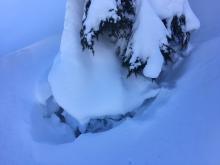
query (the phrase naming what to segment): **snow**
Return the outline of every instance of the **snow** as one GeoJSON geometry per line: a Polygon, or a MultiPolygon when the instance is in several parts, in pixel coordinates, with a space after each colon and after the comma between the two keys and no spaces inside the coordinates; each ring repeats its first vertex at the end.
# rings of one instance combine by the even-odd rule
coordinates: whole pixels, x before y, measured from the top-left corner
{"type": "Polygon", "coordinates": [[[99,28],[99,23],[103,20],[107,19],[111,17],[115,19],[113,20],[117,20],[118,17],[116,13],[117,9],[116,10],[117,5],[115,0],[106,0],[102,1],[98,0],[92,0],[86,17],[86,15],[83,16],[83,20],[85,20],[86,18],[85,27],[86,27],[85,34],[86,32],[88,39],[86,40],[91,41],[91,35],[95,35],[94,34],[90,34],[91,32],[91,30],[97,31],[99,28]],[[110,12],[109,9],[112,9],[110,12]]]}
{"type": "Polygon", "coordinates": [[[48,36],[55,35],[62,32],[63,26],[63,20],[65,12],[65,6],[66,0],[32,0],[34,1],[26,0],[0,0],[0,18],[1,22],[0,29],[0,56],[7,54],[18,49],[19,49],[43,39],[48,36]]]}
{"type": "MultiPolygon", "coordinates": [[[[91,52],[86,51],[82,51],[79,32],[81,28],[81,23],[86,19],[85,25],[87,37],[91,37],[91,29],[98,30],[100,21],[109,16],[117,17],[114,14],[116,5],[114,0],[108,1],[103,1],[101,6],[99,0],[92,0],[88,12],[83,15],[84,3],[72,0],[68,0],[67,3],[64,29],[60,51],[57,56],[48,78],[51,89],[51,95],[61,107],[83,125],[91,119],[115,115],[125,114],[133,110],[142,105],[145,100],[155,97],[159,91],[157,86],[150,80],[141,76],[131,78],[127,78],[127,73],[121,66],[119,59],[116,57],[115,52],[114,44],[102,40],[95,45],[95,56],[91,55],[91,52]],[[108,9],[115,9],[110,11],[108,9]]],[[[134,25],[134,33],[129,44],[132,48],[133,55],[129,61],[135,69],[139,63],[135,63],[137,59],[147,63],[143,70],[143,76],[150,78],[157,78],[160,74],[164,64],[164,59],[160,50],[160,45],[167,44],[167,38],[168,32],[160,18],[152,6],[157,7],[164,4],[160,1],[151,2],[138,0],[136,3],[137,11],[136,21],[134,25]],[[146,10],[148,11],[146,15],[146,10]]],[[[191,22],[197,24],[198,20],[191,10],[187,1],[182,1],[178,3],[183,8],[180,11],[180,6],[176,8],[177,3],[169,1],[167,6],[171,7],[173,16],[177,13],[176,9],[184,14],[186,14],[187,25],[185,30],[192,30],[198,27],[191,22]]],[[[48,98],[48,92],[46,92],[46,99],[48,98]]],[[[167,12],[166,18],[169,16],[167,12]]],[[[128,56],[131,53],[127,52],[128,56]]]]}
{"type": "Polygon", "coordinates": [[[191,0],[190,3],[192,7],[195,11],[196,15],[198,15],[201,22],[201,27],[194,38],[195,42],[203,42],[220,35],[220,30],[219,32],[220,27],[220,23],[216,17],[219,13],[219,5],[220,5],[219,1],[213,0],[209,0],[209,2],[200,1],[199,6],[196,0],[191,0]]]}
{"type": "Polygon", "coordinates": [[[161,19],[164,19],[171,18],[176,15],[178,16],[183,15],[187,16],[186,17],[186,31],[190,31],[194,30],[199,29],[200,25],[200,23],[198,19],[194,13],[193,12],[189,4],[188,0],[150,0],[150,2],[158,15],[161,19]]]}
{"type": "Polygon", "coordinates": [[[39,103],[46,106],[47,102],[47,101],[50,97],[52,94],[51,88],[50,87],[47,81],[44,80],[47,78],[43,77],[45,78],[40,81],[39,82],[40,86],[39,84],[36,88],[36,96],[39,103]]]}
{"type": "Polygon", "coordinates": [[[54,115],[52,119],[42,118],[42,112],[44,109],[37,104],[37,98],[33,98],[35,90],[34,86],[37,84],[43,73],[47,71],[55,52],[59,49],[59,39],[54,38],[37,44],[12,54],[0,60],[1,67],[0,71],[2,78],[0,83],[1,95],[1,101],[0,108],[1,112],[4,117],[0,122],[1,130],[0,128],[1,138],[0,143],[1,149],[0,160],[0,164],[9,165],[16,164],[21,165],[26,163],[31,164],[79,164],[85,165],[90,164],[121,164],[119,165],[132,164],[178,164],[182,165],[187,164],[215,165],[220,163],[218,152],[220,147],[219,118],[218,119],[220,106],[218,98],[220,97],[219,84],[220,79],[218,68],[220,63],[220,59],[218,53],[218,47],[220,42],[220,38],[215,38],[202,44],[189,56],[185,60],[183,64],[175,69],[166,80],[169,85],[173,85],[174,87],[163,88],[158,96],[152,103],[142,107],[143,110],[148,109],[143,114],[138,116],[133,119],[128,120],[117,127],[109,131],[97,134],[88,134],[82,135],[73,142],[70,142],[71,134],[65,126],[58,122],[54,115]],[[39,63],[44,63],[44,65],[39,66],[39,63]],[[18,75],[13,77],[9,75],[18,75]]]}
{"type": "Polygon", "coordinates": [[[148,1],[138,1],[136,2],[140,2],[136,5],[140,7],[140,9],[138,9],[137,18],[134,29],[135,29],[134,35],[131,42],[133,49],[134,54],[132,56],[130,63],[135,63],[135,61],[138,57],[142,59],[143,61],[147,61],[147,64],[144,69],[143,74],[147,77],[153,78],[157,78],[159,75],[164,62],[163,57],[160,51],[159,45],[163,43],[167,43],[166,39],[167,31],[161,20],[157,16],[148,1]],[[146,15],[146,11],[148,11],[147,13],[146,15]]]}
{"type": "MultiPolygon", "coordinates": [[[[220,112],[220,105],[219,101],[220,95],[219,85],[220,79],[219,72],[220,58],[219,53],[220,35],[218,17],[219,13],[217,0],[203,1],[191,0],[193,8],[201,20],[201,29],[197,34],[193,36],[193,40],[196,45],[190,56],[185,57],[182,63],[172,68],[170,73],[161,86],[163,86],[158,96],[150,103],[140,108],[145,111],[133,119],[128,119],[120,125],[106,132],[95,134],[86,134],[82,135],[74,141],[71,130],[65,125],[57,120],[56,115],[49,118],[43,117],[45,107],[40,106],[38,99],[35,94],[39,84],[48,73],[55,55],[59,49],[60,41],[60,37],[53,37],[12,53],[6,56],[0,58],[0,73],[1,77],[0,86],[0,111],[2,117],[0,121],[0,164],[7,165],[22,165],[26,164],[33,165],[63,164],[68,165],[77,164],[84,165],[93,164],[100,165],[107,164],[126,165],[131,164],[140,165],[153,164],[157,165],[166,164],[183,165],[187,164],[192,165],[213,165],[220,164],[219,154],[220,152],[220,122],[219,118],[220,112]],[[208,8],[211,10],[203,10],[208,8]]],[[[69,57],[69,61],[73,60],[70,56],[60,53],[69,57]]],[[[71,39],[69,45],[73,44],[71,39]]],[[[61,52],[67,50],[62,48],[61,52]]]]}
{"type": "MultiPolygon", "coordinates": [[[[174,16],[180,16],[184,15],[185,20],[183,32],[190,32],[195,30],[200,27],[200,22],[191,9],[188,0],[179,0],[175,1],[171,0],[154,0],[156,1],[148,0],[143,1],[141,0],[136,0],[135,5],[136,15],[134,19],[135,23],[132,33],[128,46],[125,40],[119,39],[117,44],[122,53],[127,47],[127,50],[125,54],[121,54],[122,58],[129,64],[129,70],[132,71],[138,70],[142,65],[146,65],[143,70],[143,75],[149,78],[157,78],[160,74],[164,63],[162,55],[160,49],[161,45],[168,45],[166,37],[171,35],[170,25],[172,21],[174,16]],[[163,19],[167,21],[167,27],[164,26],[163,19]]],[[[114,21],[120,20],[120,16],[117,16],[117,3],[115,0],[103,1],[94,0],[92,1],[86,1],[84,7],[83,26],[82,30],[83,40],[85,40],[88,45],[82,47],[89,47],[94,53],[93,45],[95,41],[96,36],[95,32],[99,31],[100,25],[101,22],[109,19],[112,17],[114,21]]],[[[133,20],[132,16],[130,14],[130,19],[133,20]]]]}
{"type": "Polygon", "coordinates": [[[80,21],[82,14],[83,4],[80,4],[76,1],[70,0],[67,4],[67,10],[65,24],[60,52],[57,56],[49,75],[49,81],[51,88],[53,97],[61,107],[83,125],[91,119],[100,117],[124,114],[133,110],[141,105],[145,100],[156,96],[159,91],[157,85],[150,80],[141,76],[137,78],[134,76],[128,79],[126,71],[122,68],[119,60],[114,54],[114,45],[110,43],[106,43],[98,42],[95,46],[95,50],[96,52],[94,56],[87,52],[83,52],[80,43],[79,33],[81,26],[80,21]]]}
{"type": "Polygon", "coordinates": [[[191,9],[191,8],[188,1],[187,1],[185,5],[184,13],[186,17],[186,29],[184,30],[189,31],[191,31],[199,29],[200,25],[200,22],[191,9]]]}

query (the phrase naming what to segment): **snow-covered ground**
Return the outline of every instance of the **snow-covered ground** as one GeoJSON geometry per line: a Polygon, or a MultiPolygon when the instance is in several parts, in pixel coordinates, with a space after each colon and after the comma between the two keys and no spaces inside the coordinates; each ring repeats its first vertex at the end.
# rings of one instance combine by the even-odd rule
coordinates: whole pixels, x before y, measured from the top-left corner
{"type": "Polygon", "coordinates": [[[219,10],[220,2],[216,0],[203,1],[191,0],[190,1],[190,3],[196,14],[197,15],[199,16],[199,19],[201,23],[201,27],[199,31],[198,32],[197,36],[195,36],[195,40],[199,42],[203,42],[211,39],[215,37],[220,35],[220,21],[218,21],[217,15],[219,15],[219,10]]]}
{"type": "Polygon", "coordinates": [[[55,56],[59,49],[60,41],[60,36],[51,37],[25,48],[9,54],[0,58],[0,73],[1,77],[0,86],[0,111],[2,117],[0,121],[0,165],[51,165],[69,164],[86,165],[90,164],[101,165],[115,164],[118,165],[189,165],[215,165],[220,164],[220,122],[219,118],[220,112],[220,90],[219,86],[220,80],[220,74],[219,70],[220,60],[219,51],[220,37],[219,22],[213,20],[218,20],[218,16],[220,12],[217,8],[218,4],[218,0],[204,1],[200,2],[192,0],[193,8],[201,21],[201,30],[194,36],[193,40],[196,46],[190,56],[186,57],[182,64],[171,71],[170,76],[166,78],[159,96],[150,103],[142,108],[144,110],[143,114],[127,120],[118,126],[106,132],[94,134],[86,134],[82,135],[74,141],[71,128],[63,124],[54,116],[50,119],[42,117],[45,108],[39,105],[35,92],[38,84],[49,70],[55,56]],[[204,10],[204,8],[209,8],[209,10],[204,10]]]}
{"type": "Polygon", "coordinates": [[[31,44],[48,36],[63,32],[62,31],[65,9],[65,4],[66,0],[7,0],[0,0],[0,18],[1,22],[0,27],[0,56],[31,44]]]}

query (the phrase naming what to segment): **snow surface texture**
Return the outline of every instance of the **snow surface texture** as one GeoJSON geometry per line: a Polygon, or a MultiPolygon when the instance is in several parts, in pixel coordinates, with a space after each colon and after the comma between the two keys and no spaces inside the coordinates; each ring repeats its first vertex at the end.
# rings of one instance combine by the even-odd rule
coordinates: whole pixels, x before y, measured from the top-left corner
{"type": "MultiPolygon", "coordinates": [[[[114,44],[107,42],[103,40],[95,45],[95,54],[93,57],[89,51],[83,52],[80,42],[79,34],[82,24],[82,20],[85,20],[85,14],[83,18],[84,1],[67,0],[65,24],[60,51],[56,58],[53,66],[49,75],[49,81],[51,88],[51,94],[62,108],[76,119],[81,124],[85,124],[91,119],[108,116],[125,114],[133,110],[142,105],[145,100],[155,97],[159,91],[157,85],[153,83],[150,79],[140,76],[136,77],[134,76],[127,78],[126,70],[121,66],[120,61],[116,56],[114,52],[114,44]]],[[[144,70],[144,76],[152,78],[157,78],[161,71],[164,62],[159,47],[160,43],[166,43],[166,37],[169,33],[166,29],[164,24],[158,16],[161,16],[162,14],[158,12],[158,6],[161,5],[160,1],[151,5],[151,1],[144,1],[138,0],[137,5],[138,9],[137,18],[135,25],[135,32],[130,44],[132,44],[134,49],[134,54],[130,61],[135,61],[140,54],[147,60],[147,64],[144,70]],[[153,11],[155,6],[157,12],[153,11]]],[[[92,0],[87,14],[86,31],[91,37],[90,29],[94,28],[98,28],[98,23],[104,18],[109,17],[105,15],[113,13],[116,0],[102,1],[103,6],[99,5],[98,0],[92,0]],[[109,13],[109,8],[114,8],[109,13]]],[[[178,2],[168,1],[167,3],[171,11],[173,11],[172,16],[185,14],[187,16],[186,27],[189,31],[199,27],[199,22],[196,17],[192,13],[187,0],[178,2]],[[194,23],[191,19],[196,20],[194,23]],[[175,7],[179,4],[178,8],[175,7]]],[[[170,12],[166,13],[163,11],[163,17],[166,18],[170,17],[170,12]]]]}
{"type": "Polygon", "coordinates": [[[83,165],[105,165],[127,165],[131,164],[140,165],[152,164],[159,165],[163,164],[168,165],[193,165],[197,164],[202,165],[213,165],[220,164],[219,154],[220,150],[220,123],[219,119],[220,111],[220,106],[219,102],[220,94],[219,86],[220,78],[219,73],[220,57],[218,52],[220,40],[220,36],[201,43],[191,55],[185,59],[183,64],[176,68],[171,76],[166,79],[167,83],[176,86],[162,89],[159,95],[150,105],[141,107],[146,110],[142,116],[136,116],[133,120],[128,120],[119,126],[109,131],[97,134],[85,134],[81,136],[73,142],[73,135],[70,129],[63,124],[54,116],[50,119],[41,117],[45,109],[39,106],[37,98],[33,97],[36,85],[41,81],[42,76],[48,71],[55,53],[59,48],[59,38],[52,38],[16,52],[0,60],[0,72],[1,76],[0,87],[1,91],[0,96],[1,99],[0,110],[3,117],[0,121],[0,145],[1,149],[0,154],[0,165],[22,165],[26,164],[33,165],[63,164],[68,165],[76,164],[83,165]]]}
{"type": "Polygon", "coordinates": [[[36,42],[48,36],[55,35],[62,32],[63,28],[63,24],[65,11],[65,6],[66,0],[31,0],[33,1],[27,0],[0,0],[0,18],[1,22],[0,27],[0,56],[1,56],[36,42]]]}
{"type": "Polygon", "coordinates": [[[60,41],[59,37],[51,38],[38,43],[0,58],[0,73],[1,77],[0,86],[0,111],[2,117],[0,121],[0,165],[47,165],[49,164],[58,165],[62,164],[69,165],[75,164],[80,165],[110,165],[114,164],[119,165],[198,165],[213,165],[220,164],[220,160],[219,156],[220,150],[220,122],[219,118],[220,112],[220,102],[219,104],[220,92],[219,86],[220,80],[219,72],[220,58],[219,54],[220,34],[218,16],[220,13],[218,0],[203,1],[191,0],[193,9],[199,17],[201,21],[201,29],[192,39],[197,45],[196,49],[184,61],[182,65],[175,67],[173,71],[165,81],[168,85],[167,88],[163,88],[158,96],[150,105],[140,108],[146,110],[144,114],[132,120],[128,120],[119,126],[107,132],[96,134],[85,134],[81,136],[73,142],[73,135],[69,128],[57,120],[56,115],[51,118],[41,118],[45,109],[39,105],[38,99],[34,97],[37,85],[48,72],[55,55],[59,48],[60,41]]]}

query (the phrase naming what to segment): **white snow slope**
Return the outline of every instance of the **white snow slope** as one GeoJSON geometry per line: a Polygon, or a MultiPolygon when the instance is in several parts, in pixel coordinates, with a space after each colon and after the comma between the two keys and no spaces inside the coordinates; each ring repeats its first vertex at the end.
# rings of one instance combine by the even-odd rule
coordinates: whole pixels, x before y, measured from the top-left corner
{"type": "Polygon", "coordinates": [[[65,9],[65,4],[66,0],[7,0],[0,0],[0,22],[1,20],[0,29],[0,56],[1,56],[35,42],[44,38],[51,35],[62,32],[63,26],[64,17],[65,9]]]}
{"type": "MultiPolygon", "coordinates": [[[[45,40],[4,57],[0,58],[0,73],[1,77],[0,86],[0,110],[1,114],[0,127],[0,165],[61,165],[70,165],[74,164],[79,165],[111,165],[109,164],[124,165],[220,165],[220,122],[219,118],[220,112],[220,87],[219,89],[220,79],[219,67],[220,63],[219,49],[220,41],[220,30],[216,30],[216,35],[212,35],[213,31],[208,28],[208,23],[213,23],[209,26],[218,27],[218,21],[209,21],[214,18],[204,19],[205,16],[197,14],[201,19],[201,32],[196,36],[197,46],[190,56],[186,58],[182,65],[173,70],[170,75],[166,80],[167,88],[164,87],[158,97],[149,105],[142,108],[147,110],[141,115],[127,121],[109,131],[96,134],[83,134],[73,142],[71,129],[60,123],[54,116],[51,119],[43,118],[43,108],[37,104],[37,98],[33,97],[36,86],[44,75],[49,69],[55,55],[59,48],[60,37],[53,37],[45,40]]],[[[219,4],[217,0],[212,0],[213,4],[206,1],[200,3],[210,9],[206,13],[218,20],[218,15],[212,15],[212,8],[219,4]]],[[[203,6],[199,7],[198,2],[194,0],[196,5],[195,8],[197,13],[203,13],[203,6]]]]}

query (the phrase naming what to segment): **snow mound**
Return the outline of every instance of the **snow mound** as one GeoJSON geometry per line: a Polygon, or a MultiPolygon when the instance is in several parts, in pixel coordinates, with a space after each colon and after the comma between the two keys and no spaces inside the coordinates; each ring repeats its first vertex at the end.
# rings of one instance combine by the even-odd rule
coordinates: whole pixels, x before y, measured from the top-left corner
{"type": "Polygon", "coordinates": [[[137,107],[141,105],[145,100],[156,96],[158,92],[158,86],[150,80],[141,76],[138,78],[135,77],[127,78],[126,72],[121,66],[119,61],[115,55],[114,57],[114,45],[110,43],[103,43],[99,42],[96,46],[96,52],[95,56],[89,56],[87,52],[82,52],[79,35],[79,31],[81,27],[81,23],[82,13],[78,11],[83,11],[83,4],[80,6],[78,2],[70,0],[67,4],[67,10],[65,24],[60,52],[55,61],[49,76],[49,80],[53,95],[58,104],[67,112],[78,120],[82,124],[86,123],[92,118],[97,118],[109,115],[117,115],[124,114],[135,109],[137,107]]]}
{"type": "MultiPolygon", "coordinates": [[[[138,64],[135,61],[140,58],[146,60],[147,64],[143,72],[146,77],[141,75],[137,77],[133,75],[127,79],[126,69],[121,66],[120,59],[115,56],[115,45],[101,38],[95,45],[95,55],[88,51],[82,51],[79,32],[82,26],[82,22],[87,18],[87,25],[85,30],[88,38],[92,28],[96,28],[97,22],[101,21],[103,14],[106,19],[106,14],[114,12],[115,0],[103,2],[104,6],[100,6],[97,0],[91,1],[89,13],[83,13],[84,5],[84,1],[67,0],[65,23],[60,51],[57,56],[48,78],[51,89],[52,95],[58,104],[62,108],[82,124],[88,123],[90,119],[102,118],[106,116],[122,115],[132,111],[143,104],[144,101],[157,95],[159,91],[157,84],[151,81],[148,77],[153,78],[157,78],[161,71],[164,61],[159,46],[163,43],[168,43],[166,38],[169,34],[162,21],[154,10],[152,6],[157,7],[161,1],[153,3],[149,1],[136,1],[140,8],[134,27],[135,32],[130,43],[133,47],[133,55],[129,62],[138,64]],[[99,13],[94,14],[91,8],[99,13]],[[113,7],[113,10],[106,10],[113,7]],[[148,8],[148,14],[145,13],[148,8]]],[[[180,14],[184,13],[187,9],[188,0],[180,3],[183,8],[180,14]]],[[[48,94],[44,94],[43,96],[48,98],[48,94]]],[[[170,15],[166,13],[166,18],[170,15]]],[[[192,26],[193,29],[198,27],[192,26]]]]}

